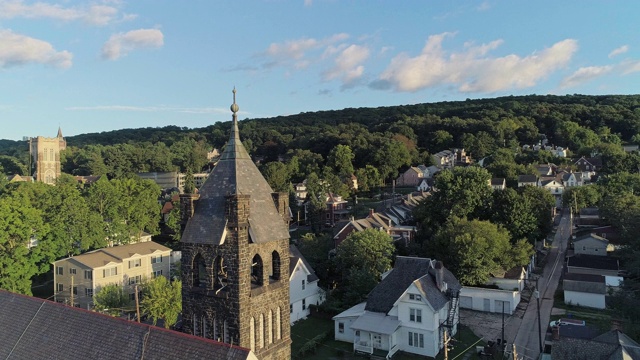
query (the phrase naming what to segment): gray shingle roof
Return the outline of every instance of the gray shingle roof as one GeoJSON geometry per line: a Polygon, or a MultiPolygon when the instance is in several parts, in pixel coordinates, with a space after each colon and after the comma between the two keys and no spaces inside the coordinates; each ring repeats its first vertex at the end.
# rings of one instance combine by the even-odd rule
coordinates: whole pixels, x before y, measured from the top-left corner
{"type": "Polygon", "coordinates": [[[576,267],[596,269],[607,270],[619,270],[618,260],[614,258],[610,258],[605,256],[579,254],[568,258],[567,267],[576,267]]]}
{"type": "Polygon", "coordinates": [[[293,274],[295,269],[295,265],[296,265],[299,258],[304,265],[311,273],[307,276],[307,282],[311,282],[316,281],[319,279],[315,273],[314,269],[311,266],[306,259],[295,245],[290,245],[290,270],[289,274],[293,274]]]}
{"type": "Polygon", "coordinates": [[[537,182],[537,176],[535,175],[519,175],[518,178],[518,182],[534,183],[537,182]]]}
{"type": "Polygon", "coordinates": [[[612,360],[635,359],[640,359],[640,345],[618,330],[613,330],[596,337],[591,340],[579,339],[570,339],[564,338],[560,341],[554,343],[551,354],[553,359],[576,360],[612,360]]]}
{"type": "Polygon", "coordinates": [[[289,239],[289,234],[281,216],[278,212],[272,197],[273,191],[252,160],[241,142],[239,136],[237,116],[234,112],[230,138],[222,154],[218,163],[200,189],[200,197],[195,208],[194,215],[188,222],[181,240],[187,243],[203,243],[219,245],[224,241],[223,236],[226,227],[225,208],[225,196],[233,194],[250,195],[250,204],[249,227],[253,242],[261,243],[277,239],[289,239]],[[273,226],[280,223],[284,226],[273,226]]]}
{"type": "Polygon", "coordinates": [[[41,299],[15,294],[0,290],[0,328],[5,330],[0,331],[0,358],[5,359],[107,359],[193,359],[255,359],[254,355],[247,349],[144,324],[140,324],[72,307],[41,299]]]}
{"type": "MultiPolygon", "coordinates": [[[[395,261],[394,267],[390,273],[374,288],[368,296],[367,304],[365,309],[368,311],[387,313],[392,309],[394,304],[412,283],[415,283],[423,292],[427,299],[435,309],[439,309],[446,304],[448,300],[444,294],[438,289],[433,278],[431,259],[426,258],[408,257],[398,256],[395,261]]],[[[444,280],[450,289],[458,290],[462,287],[452,274],[445,267],[444,272],[444,280]]]]}

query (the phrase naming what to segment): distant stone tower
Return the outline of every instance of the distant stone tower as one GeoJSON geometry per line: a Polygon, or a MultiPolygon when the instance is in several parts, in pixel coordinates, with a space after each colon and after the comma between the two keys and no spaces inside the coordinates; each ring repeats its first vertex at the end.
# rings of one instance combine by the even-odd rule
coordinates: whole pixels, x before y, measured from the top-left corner
{"type": "Polygon", "coordinates": [[[66,148],[66,141],[62,134],[61,128],[59,127],[57,137],[53,138],[49,138],[40,136],[29,139],[30,145],[30,153],[32,160],[33,166],[30,170],[36,181],[43,182],[49,184],[54,184],[56,180],[61,174],[60,152],[66,148]]]}
{"type": "Polygon", "coordinates": [[[231,107],[233,121],[230,137],[217,165],[200,189],[200,197],[195,206],[193,216],[189,219],[182,237],[182,285],[183,331],[197,336],[201,336],[251,349],[259,359],[290,359],[289,266],[288,197],[286,193],[274,193],[255,165],[240,141],[237,118],[238,106],[235,101],[235,90],[231,107]]]}

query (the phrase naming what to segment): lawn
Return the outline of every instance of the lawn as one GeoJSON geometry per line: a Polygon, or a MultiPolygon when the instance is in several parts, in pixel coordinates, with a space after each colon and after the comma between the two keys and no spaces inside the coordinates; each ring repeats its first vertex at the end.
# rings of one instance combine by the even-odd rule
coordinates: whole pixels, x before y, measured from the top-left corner
{"type": "MultiPolygon", "coordinates": [[[[313,317],[309,317],[308,319],[297,322],[291,329],[292,346],[291,348],[292,358],[295,358],[302,346],[311,339],[325,332],[329,333],[324,341],[319,344],[313,354],[307,354],[301,358],[315,360],[334,360],[363,359],[363,356],[357,356],[353,354],[353,344],[333,340],[334,323],[329,319],[325,319],[313,317]]],[[[460,331],[455,337],[454,349],[449,352],[449,359],[454,359],[464,352],[475,352],[475,343],[480,339],[464,326],[460,326],[460,331]]],[[[425,357],[403,353],[398,353],[392,358],[395,360],[410,360],[425,359],[425,357]]],[[[442,352],[435,360],[439,360],[444,358],[442,352]]],[[[476,345],[481,345],[484,343],[479,343],[476,345]]],[[[462,355],[458,358],[462,359],[462,355]]]]}

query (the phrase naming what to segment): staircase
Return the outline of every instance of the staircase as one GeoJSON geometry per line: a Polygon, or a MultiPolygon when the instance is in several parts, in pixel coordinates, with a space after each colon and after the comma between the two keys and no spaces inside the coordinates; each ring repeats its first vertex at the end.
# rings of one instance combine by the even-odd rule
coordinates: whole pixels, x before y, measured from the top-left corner
{"type": "Polygon", "coordinates": [[[441,324],[440,335],[440,339],[439,343],[441,348],[445,347],[444,346],[444,333],[445,329],[448,333],[448,336],[451,337],[453,336],[452,332],[455,325],[456,325],[455,321],[457,310],[458,312],[460,290],[454,291],[450,289],[447,292],[447,296],[450,298],[448,315],[445,321],[441,324]]]}

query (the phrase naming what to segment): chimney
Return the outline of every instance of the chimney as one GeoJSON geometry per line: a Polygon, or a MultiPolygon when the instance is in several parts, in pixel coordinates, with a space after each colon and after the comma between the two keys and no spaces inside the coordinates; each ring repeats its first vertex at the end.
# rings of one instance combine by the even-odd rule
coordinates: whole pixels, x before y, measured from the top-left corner
{"type": "Polygon", "coordinates": [[[436,284],[439,290],[443,291],[444,285],[444,279],[443,281],[444,274],[443,269],[444,267],[442,261],[437,261],[434,266],[435,272],[435,276],[436,284]]]}
{"type": "Polygon", "coordinates": [[[355,219],[353,215],[351,217],[350,215],[350,220],[352,223],[355,219]]]}
{"type": "Polygon", "coordinates": [[[369,215],[367,216],[373,216],[374,212],[374,209],[372,208],[369,209],[369,215]]]}

